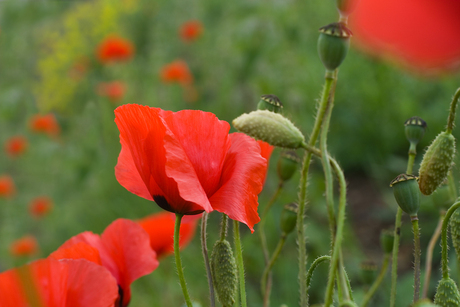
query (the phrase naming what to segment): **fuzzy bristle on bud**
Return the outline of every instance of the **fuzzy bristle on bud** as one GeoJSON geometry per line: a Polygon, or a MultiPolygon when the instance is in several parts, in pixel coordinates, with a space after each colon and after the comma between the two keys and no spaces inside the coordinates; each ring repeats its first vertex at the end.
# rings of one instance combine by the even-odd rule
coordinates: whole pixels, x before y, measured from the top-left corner
{"type": "Polygon", "coordinates": [[[262,95],[257,107],[258,110],[266,110],[271,111],[277,113],[282,113],[283,109],[283,105],[278,97],[274,95],[270,94],[268,95],[262,95]]]}
{"type": "Polygon", "coordinates": [[[279,114],[265,110],[258,110],[248,113],[250,114],[244,114],[233,120],[233,124],[236,129],[250,136],[268,143],[273,146],[283,147],[287,148],[296,149],[300,147],[304,141],[304,137],[298,128],[288,119],[279,114]]]}
{"type": "Polygon", "coordinates": [[[460,261],[460,210],[456,210],[452,215],[449,221],[451,233],[452,241],[455,250],[457,255],[457,257],[460,261]]]}
{"type": "Polygon", "coordinates": [[[419,183],[420,191],[425,195],[430,195],[443,183],[447,176],[449,171],[452,167],[455,154],[455,139],[451,133],[445,132],[441,132],[435,139],[428,148],[424,156],[420,167],[419,176],[419,183]]]}
{"type": "Polygon", "coordinates": [[[460,306],[460,295],[456,283],[450,278],[443,278],[439,283],[436,292],[434,303],[441,307],[456,307],[460,306]]]}
{"type": "Polygon", "coordinates": [[[230,244],[227,240],[216,241],[212,251],[210,265],[213,278],[213,282],[217,295],[219,301],[223,307],[232,307],[235,303],[237,288],[237,269],[235,259],[230,244]]]}

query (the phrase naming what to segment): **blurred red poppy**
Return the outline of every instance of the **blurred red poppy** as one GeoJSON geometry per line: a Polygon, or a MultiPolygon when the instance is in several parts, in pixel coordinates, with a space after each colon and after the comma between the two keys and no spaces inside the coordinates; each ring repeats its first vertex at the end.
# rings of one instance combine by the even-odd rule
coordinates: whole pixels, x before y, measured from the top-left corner
{"type": "Polygon", "coordinates": [[[5,143],[5,150],[7,154],[11,157],[16,157],[24,153],[27,148],[28,144],[27,140],[24,136],[18,135],[19,136],[14,136],[8,139],[5,143]]]}
{"type": "Polygon", "coordinates": [[[107,269],[86,260],[59,260],[49,259],[41,259],[21,267],[9,270],[0,274],[0,283],[1,307],[27,307],[31,306],[52,307],[106,307],[113,306],[118,294],[118,288],[114,278],[107,269]]]}
{"type": "Polygon", "coordinates": [[[8,198],[13,196],[15,194],[16,190],[13,179],[8,175],[1,175],[0,178],[0,198],[5,197],[3,198],[8,198]]]}
{"type": "Polygon", "coordinates": [[[98,93],[100,96],[109,98],[112,102],[116,102],[122,100],[125,94],[126,90],[126,86],[124,82],[120,81],[111,81],[113,82],[101,83],[99,84],[97,89],[98,93]]]}
{"type": "Polygon", "coordinates": [[[10,246],[10,251],[11,255],[18,257],[21,256],[30,256],[38,252],[38,244],[36,238],[30,235],[27,235],[13,242],[10,246]]]}
{"type": "Polygon", "coordinates": [[[58,123],[54,115],[53,114],[49,114],[45,115],[36,114],[30,119],[29,124],[31,130],[38,133],[43,133],[47,134],[52,137],[56,137],[60,132],[60,128],[58,123]]]}
{"type": "Polygon", "coordinates": [[[29,208],[29,212],[30,212],[32,216],[37,217],[37,218],[42,217],[48,213],[52,209],[53,205],[52,199],[46,196],[41,196],[33,199],[30,203],[29,208]]]}
{"type": "Polygon", "coordinates": [[[104,64],[113,62],[126,61],[132,58],[134,53],[134,47],[132,43],[128,40],[118,36],[113,35],[106,38],[101,42],[96,51],[99,61],[104,64]]]}
{"type": "Polygon", "coordinates": [[[82,258],[100,264],[109,270],[115,278],[120,288],[119,292],[120,296],[116,305],[124,307],[128,305],[131,297],[131,293],[130,286],[133,281],[152,272],[158,265],[155,253],[150,246],[149,236],[139,225],[132,221],[124,219],[117,219],[105,229],[101,236],[90,232],[84,232],[70,239],[49,256],[52,258],[59,259],[78,259],[82,258]]]}
{"type": "Polygon", "coordinates": [[[190,85],[193,81],[193,77],[190,71],[186,62],[182,60],[177,60],[162,67],[160,74],[162,81],[166,83],[178,83],[182,85],[190,85]]]}
{"type": "Polygon", "coordinates": [[[414,69],[420,71],[435,72],[439,70],[458,68],[460,63],[460,40],[456,39],[460,28],[460,1],[454,0],[433,1],[429,0],[407,0],[403,1],[395,0],[378,1],[364,0],[351,0],[353,11],[349,18],[350,27],[359,46],[374,54],[399,61],[409,65],[414,69]]]}
{"type": "Polygon", "coordinates": [[[203,31],[203,27],[200,21],[196,20],[191,20],[182,24],[179,31],[179,34],[183,41],[188,42],[194,41],[195,40],[200,37],[203,31]]]}
{"type": "MultiPolygon", "coordinates": [[[[137,223],[150,235],[150,244],[152,248],[156,253],[159,258],[174,253],[173,242],[175,223],[175,215],[168,212],[162,212],[160,213],[155,213],[137,221],[137,223]]],[[[185,216],[181,221],[179,245],[181,249],[186,247],[193,237],[195,232],[198,221],[201,217],[201,215],[193,215],[191,216],[185,216]]]]}
{"type": "Polygon", "coordinates": [[[83,77],[87,72],[90,65],[90,59],[87,57],[80,57],[73,65],[70,70],[69,72],[69,76],[73,79],[75,80],[79,80],[83,78],[83,77]]]}
{"type": "Polygon", "coordinates": [[[133,193],[146,199],[153,200],[163,209],[175,213],[190,215],[216,210],[226,214],[232,219],[245,223],[253,232],[253,227],[260,219],[257,213],[258,195],[262,188],[267,165],[266,159],[260,155],[260,148],[254,139],[240,133],[228,134],[230,126],[227,122],[219,120],[214,114],[197,110],[183,110],[176,113],[146,106],[132,104],[119,107],[115,110],[115,121],[120,131],[120,140],[122,147],[115,170],[116,177],[120,184],[133,193]]]}

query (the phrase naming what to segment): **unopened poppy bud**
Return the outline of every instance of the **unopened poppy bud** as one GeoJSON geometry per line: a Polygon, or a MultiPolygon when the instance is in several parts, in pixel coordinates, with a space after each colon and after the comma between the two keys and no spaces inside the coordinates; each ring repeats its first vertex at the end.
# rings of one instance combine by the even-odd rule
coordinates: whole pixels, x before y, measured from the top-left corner
{"type": "Polygon", "coordinates": [[[332,71],[339,67],[345,58],[347,54],[349,48],[350,42],[350,38],[352,34],[351,30],[347,28],[345,24],[341,22],[336,23],[332,23],[323,27],[319,29],[320,33],[318,41],[318,52],[320,58],[327,70],[332,71]]]}
{"type": "Polygon", "coordinates": [[[219,301],[223,307],[232,307],[235,301],[237,289],[237,269],[235,259],[230,244],[227,240],[216,241],[213,249],[210,262],[214,285],[217,295],[219,301]]]}
{"type": "Polygon", "coordinates": [[[300,163],[300,159],[296,153],[295,151],[282,151],[277,166],[277,172],[279,177],[281,181],[286,181],[290,179],[298,169],[298,167],[300,163]]]}
{"type": "Polygon", "coordinates": [[[389,254],[392,253],[393,247],[394,238],[394,234],[393,231],[389,230],[384,230],[381,232],[380,239],[381,247],[385,254],[389,254]]]}
{"type": "Polygon", "coordinates": [[[446,210],[455,202],[455,198],[452,194],[448,185],[447,184],[443,184],[432,193],[431,197],[435,207],[442,210],[446,210]]]}
{"type": "Polygon", "coordinates": [[[377,273],[377,265],[372,261],[367,261],[360,264],[362,276],[364,283],[369,284],[370,284],[375,280],[377,273]]]}
{"type": "Polygon", "coordinates": [[[296,203],[291,203],[286,205],[285,205],[283,210],[281,214],[281,228],[282,232],[286,235],[290,233],[295,229],[296,225],[297,218],[298,206],[296,203]]]}
{"type": "Polygon", "coordinates": [[[460,295],[457,287],[455,281],[448,277],[442,279],[439,283],[436,291],[434,303],[442,307],[453,307],[460,306],[460,295]]]}
{"type": "Polygon", "coordinates": [[[304,137],[298,128],[288,119],[279,114],[265,110],[259,110],[248,113],[250,114],[243,114],[232,121],[236,129],[250,136],[268,143],[273,146],[295,149],[300,147],[304,141],[304,137]]]}
{"type": "Polygon", "coordinates": [[[282,113],[283,109],[283,105],[277,96],[269,94],[270,95],[262,95],[257,107],[258,110],[266,110],[271,111],[277,113],[282,113]]]}
{"type": "Polygon", "coordinates": [[[420,190],[423,194],[428,195],[432,194],[445,180],[451,167],[452,167],[455,154],[455,139],[451,133],[445,132],[441,132],[435,139],[428,148],[423,158],[419,172],[419,184],[420,190]]]}
{"type": "Polygon", "coordinates": [[[410,306],[412,307],[438,307],[440,306],[433,303],[428,299],[423,299],[418,301],[413,305],[410,306]]]}
{"type": "Polygon", "coordinates": [[[390,187],[393,187],[394,196],[400,208],[405,212],[411,216],[416,216],[420,206],[420,193],[417,182],[417,178],[413,175],[405,174],[400,174],[390,183],[390,187]]]}
{"type": "Polygon", "coordinates": [[[407,139],[411,144],[414,143],[415,145],[421,140],[424,135],[427,125],[425,121],[419,117],[415,116],[414,116],[405,121],[404,126],[405,124],[405,134],[407,139]]]}
{"type": "Polygon", "coordinates": [[[452,241],[455,250],[457,254],[457,258],[460,259],[460,210],[455,210],[451,217],[449,221],[451,233],[452,241]]]}

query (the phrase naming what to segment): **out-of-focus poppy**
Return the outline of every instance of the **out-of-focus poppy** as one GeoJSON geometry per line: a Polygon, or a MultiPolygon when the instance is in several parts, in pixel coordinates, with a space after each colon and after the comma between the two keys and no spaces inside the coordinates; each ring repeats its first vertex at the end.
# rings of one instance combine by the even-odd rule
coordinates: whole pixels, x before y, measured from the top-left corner
{"type": "Polygon", "coordinates": [[[43,115],[37,114],[33,116],[32,117],[29,122],[30,128],[33,131],[39,133],[43,133],[47,134],[52,137],[56,137],[60,132],[60,128],[58,123],[54,115],[50,113],[50,114],[43,115]]]}
{"type": "Polygon", "coordinates": [[[105,64],[113,62],[126,61],[132,58],[134,53],[134,47],[132,43],[128,40],[121,37],[115,35],[111,35],[103,40],[98,47],[96,52],[98,58],[100,62],[105,64]]]}
{"type": "Polygon", "coordinates": [[[15,194],[16,190],[14,182],[12,178],[8,175],[1,175],[0,178],[0,198],[5,197],[3,198],[8,198],[13,196],[15,194]]]}
{"type": "Polygon", "coordinates": [[[185,86],[190,85],[193,81],[193,77],[186,62],[182,60],[177,60],[162,67],[160,74],[162,81],[166,83],[178,83],[185,86]]]}
{"type": "MultiPolygon", "coordinates": [[[[175,215],[168,212],[162,212],[160,213],[155,213],[137,221],[138,224],[147,232],[150,237],[150,244],[152,248],[156,253],[158,258],[174,253],[173,242],[175,223],[175,215]]],[[[181,249],[185,247],[189,244],[193,237],[196,229],[197,223],[201,215],[193,215],[191,216],[185,216],[181,221],[179,244],[181,249]]]]}
{"type": "Polygon", "coordinates": [[[194,41],[195,40],[200,37],[203,31],[203,27],[201,22],[197,20],[191,20],[182,24],[179,31],[179,34],[183,41],[188,42],[194,41]]]}
{"type": "Polygon", "coordinates": [[[349,17],[350,27],[354,34],[355,41],[363,48],[374,54],[407,64],[415,70],[429,72],[435,72],[439,70],[458,68],[460,63],[460,40],[456,39],[460,28],[460,1],[456,0],[433,1],[427,0],[407,0],[403,1],[395,0],[378,1],[362,0],[350,0],[353,10],[349,17]]]}
{"type": "Polygon", "coordinates": [[[120,184],[133,193],[149,200],[154,200],[161,208],[174,213],[189,215],[216,210],[226,214],[232,219],[245,223],[253,232],[253,227],[260,219],[257,213],[258,195],[262,189],[267,165],[266,160],[260,154],[260,148],[254,139],[240,133],[228,134],[230,126],[227,122],[219,120],[214,114],[197,110],[183,110],[176,113],[146,106],[133,104],[120,106],[115,111],[115,121],[120,131],[120,140],[122,147],[115,170],[116,177],[120,184]]]}
{"type": "Polygon", "coordinates": [[[125,94],[126,90],[126,86],[124,82],[120,81],[111,81],[113,82],[101,83],[99,84],[97,89],[100,96],[109,98],[112,102],[116,102],[122,100],[125,94]]]}
{"type": "Polygon", "coordinates": [[[38,252],[38,244],[36,238],[30,235],[27,235],[13,242],[10,246],[10,253],[14,256],[18,257],[23,256],[30,256],[38,252]]]}
{"type": "Polygon", "coordinates": [[[27,139],[23,136],[17,135],[19,136],[14,136],[8,139],[5,143],[5,150],[8,155],[12,157],[16,157],[22,154],[27,148],[28,144],[27,139]]]}
{"type": "Polygon", "coordinates": [[[120,288],[119,293],[120,295],[116,305],[124,307],[128,305],[131,297],[131,293],[130,286],[133,281],[152,272],[158,265],[155,253],[150,246],[150,240],[148,235],[139,225],[132,221],[124,219],[117,219],[105,229],[101,236],[95,234],[91,232],[84,232],[70,239],[49,256],[52,258],[59,259],[79,259],[83,258],[90,261],[100,264],[109,270],[115,278],[120,288]]]}
{"type": "Polygon", "coordinates": [[[57,260],[48,258],[39,260],[17,268],[9,270],[0,274],[0,303],[2,307],[27,307],[31,306],[52,307],[106,307],[113,306],[118,294],[118,288],[115,279],[108,270],[103,267],[90,262],[86,260],[57,260]]]}
{"type": "Polygon", "coordinates": [[[31,201],[29,206],[29,210],[32,216],[37,217],[41,217],[45,215],[52,209],[53,205],[52,199],[46,196],[41,196],[35,198],[31,201]]]}
{"type": "Polygon", "coordinates": [[[74,63],[69,72],[69,76],[75,80],[79,80],[85,75],[88,70],[90,63],[89,59],[86,57],[81,57],[74,63]]]}

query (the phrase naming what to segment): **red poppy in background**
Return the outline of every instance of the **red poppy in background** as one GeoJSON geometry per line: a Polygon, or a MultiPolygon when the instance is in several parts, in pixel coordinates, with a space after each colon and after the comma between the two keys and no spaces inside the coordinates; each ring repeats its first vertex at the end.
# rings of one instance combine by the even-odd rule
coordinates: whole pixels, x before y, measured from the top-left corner
{"type": "Polygon", "coordinates": [[[128,40],[121,37],[115,35],[111,35],[103,40],[98,47],[96,52],[98,58],[100,62],[105,64],[113,62],[125,61],[129,60],[133,57],[134,51],[134,47],[132,43],[128,40]]]}
{"type": "Polygon", "coordinates": [[[105,83],[105,82],[99,84],[97,89],[98,93],[100,96],[109,98],[112,102],[117,102],[123,99],[124,96],[126,91],[126,86],[124,82],[120,81],[111,81],[113,82],[109,82],[105,83]]]}
{"type": "Polygon", "coordinates": [[[174,213],[189,215],[216,210],[226,214],[232,219],[245,223],[253,232],[253,227],[260,219],[257,213],[258,195],[262,189],[267,165],[266,159],[260,155],[260,148],[254,139],[240,133],[228,134],[230,126],[227,122],[219,120],[214,114],[197,110],[183,110],[176,113],[146,106],[131,104],[118,107],[115,111],[115,121],[120,131],[120,140],[122,147],[115,170],[116,177],[120,184],[133,193],[149,200],[154,200],[161,208],[174,213]]]}
{"type": "Polygon", "coordinates": [[[82,56],[84,57],[81,57],[76,61],[75,62],[69,71],[69,75],[72,79],[77,80],[78,80],[82,79],[87,72],[89,68],[90,64],[90,60],[88,57],[82,56]]]}
{"type": "Polygon", "coordinates": [[[23,256],[30,256],[38,252],[38,244],[36,238],[30,235],[27,235],[13,242],[10,246],[10,251],[11,255],[18,257],[23,256]]]}
{"type": "Polygon", "coordinates": [[[24,153],[27,148],[28,144],[27,140],[24,136],[18,135],[19,136],[14,136],[8,139],[5,143],[5,150],[7,154],[11,157],[16,157],[24,153]]]}
{"type": "Polygon", "coordinates": [[[49,256],[52,258],[59,259],[85,259],[102,265],[114,276],[120,288],[119,292],[120,296],[116,305],[124,307],[128,305],[131,297],[131,293],[130,286],[133,281],[143,276],[151,273],[158,265],[155,252],[151,249],[149,236],[139,225],[132,221],[124,219],[117,219],[105,229],[101,236],[90,232],[84,232],[70,239],[49,256]]]}
{"type": "MultiPolygon", "coordinates": [[[[150,237],[150,243],[151,247],[156,253],[158,258],[174,253],[173,241],[175,225],[175,215],[168,212],[162,212],[160,213],[155,213],[137,221],[138,224],[147,232],[150,237]]],[[[179,245],[181,249],[186,247],[190,242],[194,235],[198,221],[201,217],[201,215],[193,215],[191,216],[185,216],[181,221],[179,245]]]]}
{"type": "Polygon", "coordinates": [[[30,203],[29,207],[29,211],[31,215],[38,218],[43,216],[50,212],[53,206],[53,202],[52,202],[51,198],[50,198],[46,196],[41,196],[33,199],[30,203]]]}
{"type": "Polygon", "coordinates": [[[60,132],[60,128],[58,123],[54,115],[53,114],[49,114],[45,115],[36,114],[30,119],[29,124],[31,130],[38,133],[43,133],[47,134],[52,137],[56,137],[60,132]]]}
{"type": "Polygon", "coordinates": [[[54,307],[106,307],[113,306],[118,294],[118,288],[114,278],[107,269],[85,260],[57,260],[48,258],[36,261],[18,268],[9,270],[0,274],[0,300],[2,307],[27,307],[31,306],[54,307]]]}
{"type": "Polygon", "coordinates": [[[13,196],[15,194],[16,190],[14,182],[12,178],[8,175],[1,175],[0,178],[0,198],[5,197],[3,198],[8,198],[13,196]]]}
{"type": "Polygon", "coordinates": [[[203,27],[201,22],[197,20],[191,20],[182,24],[179,31],[179,34],[183,41],[188,42],[194,41],[195,40],[200,37],[203,31],[203,27]]]}
{"type": "Polygon", "coordinates": [[[351,5],[354,9],[349,17],[350,27],[359,46],[374,54],[396,60],[408,64],[416,70],[421,71],[435,72],[439,70],[458,68],[460,61],[460,41],[457,36],[460,28],[460,1],[454,0],[433,1],[429,0],[407,0],[403,1],[395,0],[378,1],[366,0],[351,0],[351,5]]]}
{"type": "Polygon", "coordinates": [[[162,81],[166,83],[178,83],[185,86],[191,84],[193,81],[193,77],[190,71],[186,62],[182,60],[177,60],[162,67],[160,74],[162,81]]]}

